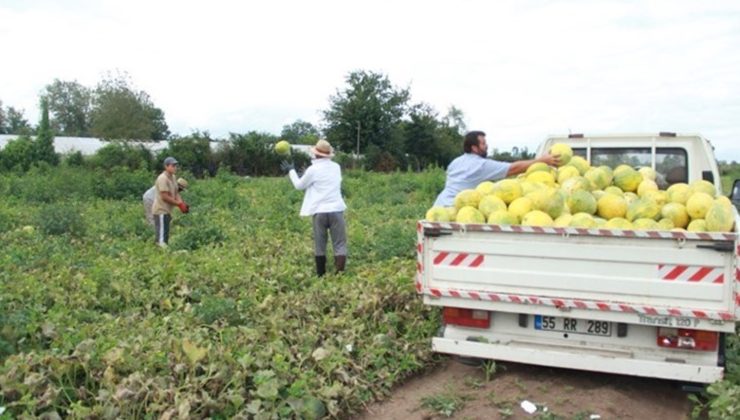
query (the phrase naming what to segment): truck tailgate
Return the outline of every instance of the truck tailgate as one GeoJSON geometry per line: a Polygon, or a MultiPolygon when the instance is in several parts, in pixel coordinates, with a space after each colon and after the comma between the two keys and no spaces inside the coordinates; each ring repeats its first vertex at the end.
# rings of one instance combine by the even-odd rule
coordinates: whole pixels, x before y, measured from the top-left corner
{"type": "Polygon", "coordinates": [[[533,312],[532,306],[556,308],[560,310],[581,310],[638,315],[647,324],[652,317],[678,317],[699,319],[719,324],[730,324],[738,318],[736,310],[740,302],[737,289],[737,234],[642,231],[457,224],[418,222],[417,269],[416,290],[427,296],[432,304],[436,298],[448,305],[457,301],[462,307],[472,301],[500,303],[510,311],[533,312]],[[522,310],[521,305],[529,305],[530,309],[522,310]]]}

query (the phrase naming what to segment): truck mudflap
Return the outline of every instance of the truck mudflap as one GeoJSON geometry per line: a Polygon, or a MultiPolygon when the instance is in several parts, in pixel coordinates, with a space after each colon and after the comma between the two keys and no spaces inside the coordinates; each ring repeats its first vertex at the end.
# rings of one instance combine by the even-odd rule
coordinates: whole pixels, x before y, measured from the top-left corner
{"type": "MultiPolygon", "coordinates": [[[[737,242],[738,235],[734,233],[668,231],[653,231],[513,226],[474,224],[442,223],[422,221],[417,223],[417,269],[415,286],[418,293],[433,298],[451,298],[525,305],[539,305],[567,311],[572,309],[628,313],[647,316],[660,316],[690,318],[712,321],[727,322],[740,319],[740,246],[737,242]],[[727,276],[724,267],[676,263],[656,264],[657,280],[689,284],[700,284],[724,287],[725,283],[731,283],[733,300],[727,309],[711,309],[658,304],[636,304],[629,301],[581,299],[552,296],[543,296],[467,288],[430,286],[425,279],[425,239],[443,238],[457,232],[479,232],[554,235],[565,237],[607,237],[652,240],[672,240],[682,245],[689,241],[704,241],[696,247],[721,252],[732,252],[734,256],[732,271],[735,276],[727,276]]],[[[475,269],[482,266],[486,255],[475,251],[465,252],[439,251],[427,256],[426,264],[448,268],[475,269]]]]}

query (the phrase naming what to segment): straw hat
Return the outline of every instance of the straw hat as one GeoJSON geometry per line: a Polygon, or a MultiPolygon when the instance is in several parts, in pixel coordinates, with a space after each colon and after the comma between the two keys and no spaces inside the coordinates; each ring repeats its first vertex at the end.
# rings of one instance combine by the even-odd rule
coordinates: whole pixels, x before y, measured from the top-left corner
{"type": "Polygon", "coordinates": [[[178,180],[177,178],[177,183],[180,188],[184,189],[188,188],[189,185],[187,181],[183,178],[179,178],[178,180]]]}
{"type": "Polygon", "coordinates": [[[315,146],[311,148],[311,152],[318,157],[334,157],[334,152],[332,147],[328,141],[322,139],[317,142],[315,146]]]}

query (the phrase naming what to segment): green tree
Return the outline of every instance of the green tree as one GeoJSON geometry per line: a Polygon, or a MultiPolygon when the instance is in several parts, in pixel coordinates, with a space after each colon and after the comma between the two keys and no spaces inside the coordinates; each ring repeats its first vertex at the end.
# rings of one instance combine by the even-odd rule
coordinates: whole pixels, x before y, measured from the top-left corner
{"type": "Polygon", "coordinates": [[[123,140],[164,140],[170,135],[164,116],[164,112],[155,106],[146,92],[134,89],[127,75],[118,74],[106,78],[100,82],[95,90],[91,119],[91,133],[96,136],[108,140],[116,139],[123,140]]]}
{"type": "Polygon", "coordinates": [[[6,123],[5,127],[8,134],[28,135],[33,133],[33,130],[28,121],[25,117],[22,109],[17,109],[13,107],[7,107],[5,113],[6,123]]]}
{"type": "MultiPolygon", "coordinates": [[[[408,156],[409,163],[417,170],[423,169],[430,165],[446,166],[455,156],[459,155],[462,147],[462,137],[458,123],[447,116],[439,120],[437,112],[431,106],[424,104],[417,104],[410,109],[408,121],[404,122],[405,149],[408,156]]],[[[458,109],[458,115],[463,115],[458,109]]]]}
{"type": "Polygon", "coordinates": [[[318,128],[309,122],[304,121],[299,119],[292,123],[283,126],[280,137],[292,144],[314,144],[319,139],[320,133],[318,128]]]}
{"type": "Polygon", "coordinates": [[[438,153],[436,149],[437,136],[437,132],[441,124],[437,117],[436,111],[428,105],[424,104],[419,104],[412,107],[409,114],[409,120],[403,124],[404,128],[405,150],[409,155],[417,170],[425,167],[436,160],[438,153]]]}
{"type": "Polygon", "coordinates": [[[467,130],[467,126],[465,122],[464,115],[462,110],[452,105],[448,110],[448,112],[444,119],[445,124],[450,127],[454,127],[460,135],[464,135],[467,130]]]}
{"type": "Polygon", "coordinates": [[[8,133],[7,128],[7,120],[5,111],[3,107],[2,101],[0,99],[0,134],[6,134],[8,133]]]}
{"type": "Polygon", "coordinates": [[[62,81],[56,78],[54,82],[46,86],[42,95],[48,102],[49,109],[51,116],[51,125],[55,132],[67,136],[89,136],[90,132],[90,116],[92,104],[92,93],[90,89],[82,85],[76,81],[62,81]]]}
{"type": "Polygon", "coordinates": [[[400,127],[402,119],[405,114],[409,97],[409,90],[394,87],[388,77],[382,74],[368,71],[353,71],[346,78],[346,87],[331,97],[329,109],[323,112],[327,127],[325,131],[328,140],[340,150],[355,153],[359,136],[360,153],[366,153],[369,161],[376,155],[380,158],[387,158],[389,154],[395,159],[403,158],[403,141],[400,127]]]}
{"type": "Polygon", "coordinates": [[[527,147],[520,148],[515,146],[509,151],[502,151],[498,149],[494,149],[491,157],[495,160],[500,161],[508,162],[512,162],[522,160],[529,160],[535,158],[535,153],[529,151],[527,147]]]}
{"type": "Polygon", "coordinates": [[[38,127],[36,139],[35,139],[33,144],[34,148],[34,160],[37,162],[45,162],[51,165],[57,165],[59,162],[59,157],[56,153],[54,147],[54,134],[51,128],[49,118],[49,109],[47,100],[43,97],[41,100],[41,120],[38,127]]]}

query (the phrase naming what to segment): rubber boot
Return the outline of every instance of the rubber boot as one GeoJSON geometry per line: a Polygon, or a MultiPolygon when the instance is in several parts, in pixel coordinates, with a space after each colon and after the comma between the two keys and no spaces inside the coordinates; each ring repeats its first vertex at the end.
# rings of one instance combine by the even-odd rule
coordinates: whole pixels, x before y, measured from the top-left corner
{"type": "Polygon", "coordinates": [[[335,264],[336,272],[339,273],[345,271],[346,262],[346,258],[348,258],[344,255],[337,255],[339,256],[335,256],[335,264]]]}
{"type": "Polygon", "coordinates": [[[326,260],[327,262],[326,256],[315,256],[316,271],[317,275],[317,276],[322,277],[326,272],[326,260]]]}

